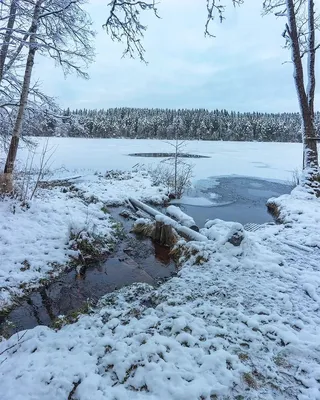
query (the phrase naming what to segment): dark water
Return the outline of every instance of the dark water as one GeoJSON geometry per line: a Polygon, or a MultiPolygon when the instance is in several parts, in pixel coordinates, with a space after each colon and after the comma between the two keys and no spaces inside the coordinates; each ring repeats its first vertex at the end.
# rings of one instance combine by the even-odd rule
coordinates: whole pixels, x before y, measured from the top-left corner
{"type": "MultiPolygon", "coordinates": [[[[60,277],[40,289],[34,291],[24,299],[6,316],[0,314],[0,331],[8,335],[24,329],[32,328],[38,325],[50,325],[60,315],[67,315],[84,307],[88,300],[94,304],[100,297],[121,287],[137,282],[145,282],[153,285],[175,274],[175,265],[169,255],[169,250],[153,243],[150,240],[128,233],[133,223],[119,216],[119,209],[115,209],[110,211],[116,220],[121,221],[127,234],[124,240],[120,242],[114,254],[103,264],[87,268],[82,275],[78,275],[75,270],[63,273],[60,277]],[[7,322],[12,324],[9,328],[7,322]]],[[[267,211],[265,204],[268,198],[290,192],[292,188],[288,185],[249,178],[231,177],[227,178],[215,178],[199,181],[193,191],[188,194],[190,196],[206,198],[216,203],[210,206],[190,205],[179,205],[183,211],[192,216],[199,227],[203,227],[207,219],[217,218],[232,221],[236,221],[245,224],[251,222],[259,224],[272,221],[272,217],[267,211]],[[212,193],[219,196],[213,198],[212,193]]]]}
{"type": "Polygon", "coordinates": [[[154,285],[163,279],[175,275],[175,265],[169,255],[169,249],[152,243],[151,240],[128,233],[133,223],[117,215],[119,210],[113,210],[112,214],[124,224],[127,235],[121,242],[113,255],[103,264],[87,268],[81,276],[73,270],[61,274],[58,279],[52,281],[40,289],[34,291],[29,295],[21,300],[19,305],[7,315],[0,316],[0,331],[8,335],[24,329],[32,328],[38,325],[50,325],[60,315],[67,315],[81,309],[86,305],[88,300],[93,304],[102,296],[124,286],[137,282],[142,282],[154,285]]]}
{"type": "MultiPolygon", "coordinates": [[[[130,153],[132,154],[128,154],[128,156],[135,157],[142,157],[161,158],[166,158],[168,157],[173,158],[175,157],[175,153],[130,153]]],[[[211,158],[210,156],[206,156],[202,155],[185,153],[178,153],[178,157],[181,158],[211,158]]]]}
{"type": "Polygon", "coordinates": [[[179,207],[186,213],[192,216],[199,227],[203,227],[207,220],[217,218],[229,221],[235,221],[243,224],[250,223],[254,223],[259,224],[273,221],[272,217],[268,212],[266,206],[266,202],[269,198],[278,196],[288,193],[292,190],[292,186],[284,183],[276,183],[258,179],[241,177],[228,177],[224,178],[215,178],[198,181],[195,188],[187,195],[192,196],[206,198],[215,204],[208,206],[179,204],[179,207]],[[212,197],[213,194],[218,196],[212,197]]]}

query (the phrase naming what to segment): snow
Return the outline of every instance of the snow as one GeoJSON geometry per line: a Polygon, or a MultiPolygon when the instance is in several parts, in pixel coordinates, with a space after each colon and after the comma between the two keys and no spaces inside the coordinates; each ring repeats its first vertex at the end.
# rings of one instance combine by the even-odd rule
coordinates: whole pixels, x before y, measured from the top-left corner
{"type": "Polygon", "coordinates": [[[194,219],[188,215],[181,211],[181,209],[173,205],[170,205],[170,206],[166,208],[166,213],[178,220],[181,224],[186,226],[189,227],[194,226],[196,225],[194,219]]]}
{"type": "Polygon", "coordinates": [[[120,175],[121,180],[108,179],[103,176],[93,175],[73,180],[73,185],[76,190],[63,191],[61,187],[50,189],[39,189],[35,198],[24,206],[17,200],[7,199],[0,202],[0,258],[1,262],[0,275],[0,309],[11,304],[13,297],[23,295],[26,289],[39,286],[39,282],[43,279],[49,279],[59,274],[67,266],[71,256],[77,257],[79,255],[70,249],[70,230],[78,232],[83,230],[103,236],[108,240],[114,240],[112,218],[102,209],[107,205],[122,204],[130,196],[134,196],[144,201],[162,202],[165,197],[163,187],[153,187],[147,175],[143,172],[132,172],[120,175]]]}
{"type": "Polygon", "coordinates": [[[187,205],[200,206],[204,207],[213,206],[217,204],[216,202],[213,202],[206,198],[202,197],[198,197],[182,196],[182,198],[180,199],[176,199],[171,201],[172,204],[178,204],[187,205]]]}
{"type": "Polygon", "coordinates": [[[57,331],[40,326],[25,333],[21,332],[0,343],[0,396],[1,400],[32,399],[67,399],[71,392],[77,400],[105,399],[136,400],[156,399],[187,400],[219,398],[320,400],[320,301],[319,242],[315,242],[319,225],[320,207],[319,200],[311,197],[301,189],[295,189],[292,194],[273,199],[279,206],[284,225],[265,225],[255,232],[245,232],[241,246],[235,247],[227,240],[232,230],[239,230],[242,226],[219,220],[209,221],[201,232],[209,241],[185,243],[190,255],[177,275],[156,289],[144,284],[136,284],[105,296],[96,309],[76,322],[57,331]],[[311,250],[294,249],[289,243],[295,243],[311,250]]]}
{"type": "Polygon", "coordinates": [[[301,246],[308,246],[310,249],[319,247],[319,236],[320,216],[319,199],[317,199],[313,196],[309,194],[300,187],[296,187],[291,194],[281,196],[276,199],[272,198],[268,201],[274,203],[278,206],[280,213],[280,219],[286,224],[292,227],[287,236],[287,240],[291,241],[301,248],[301,246]],[[300,230],[302,229],[304,234],[296,234],[296,229],[300,230]]]}
{"type": "MultiPolygon", "coordinates": [[[[187,243],[181,239],[177,245],[186,249],[177,275],[157,288],[144,284],[135,284],[103,297],[96,308],[73,323],[57,330],[42,326],[16,334],[0,343],[0,400],[38,399],[117,400],[191,400],[232,399],[313,400],[320,399],[320,249],[319,245],[320,201],[298,187],[292,193],[269,201],[277,205],[282,225],[263,225],[254,232],[246,232],[240,224],[219,220],[208,221],[200,233],[194,232],[193,240],[187,243]],[[243,236],[241,244],[234,247],[229,241],[231,235],[240,230],[243,236]]],[[[130,152],[159,150],[164,143],[157,141],[52,139],[59,144],[53,169],[65,164],[67,171],[57,171],[55,175],[83,175],[72,183],[77,190],[40,189],[36,198],[26,208],[13,199],[0,202],[0,257],[1,261],[0,284],[0,306],[9,305],[14,296],[22,295],[25,288],[39,285],[40,279],[52,277],[64,267],[72,254],[68,247],[69,230],[88,228],[113,238],[112,219],[101,209],[106,205],[123,203],[128,197],[157,202],[165,199],[164,188],[152,186],[146,171],[133,172],[132,165],[142,161],[126,156],[130,152]],[[105,177],[98,173],[117,168],[126,169],[125,173],[105,177]]],[[[300,157],[301,144],[190,142],[190,151],[212,155],[211,159],[196,159],[196,177],[207,178],[211,170],[213,175],[238,174],[270,179],[289,179],[300,157]]],[[[169,222],[168,216],[158,216],[161,221],[169,222]]]]}
{"type": "MultiPolygon", "coordinates": [[[[231,142],[213,141],[197,141],[186,141],[185,151],[211,157],[206,159],[189,159],[194,166],[194,180],[205,179],[211,176],[228,176],[233,175],[248,176],[275,180],[292,181],[292,175],[294,170],[301,168],[302,158],[302,144],[296,143],[231,142]]],[[[52,159],[52,169],[64,167],[70,171],[76,171],[80,174],[86,173],[86,171],[103,173],[108,169],[130,170],[137,164],[148,166],[160,162],[160,158],[131,157],[127,154],[141,152],[167,152],[172,150],[170,145],[164,141],[158,140],[103,139],[67,138],[52,137],[49,142],[49,146],[56,149],[52,159]]],[[[28,155],[27,149],[22,149],[17,153],[23,168],[28,155]]],[[[38,148],[40,153],[42,148],[42,144],[45,138],[33,138],[40,143],[38,148]]],[[[34,163],[37,164],[37,156],[34,163]]]]}
{"type": "Polygon", "coordinates": [[[158,214],[155,218],[156,220],[165,224],[174,227],[177,232],[195,241],[199,241],[199,242],[209,240],[205,236],[193,230],[186,226],[182,226],[182,225],[171,218],[162,214],[158,214]]]}
{"type": "Polygon", "coordinates": [[[120,173],[119,177],[114,180],[112,175],[106,179],[102,176],[91,175],[90,177],[84,176],[82,180],[77,180],[77,187],[89,197],[94,194],[101,201],[108,205],[116,205],[123,204],[129,197],[133,197],[144,202],[162,203],[167,198],[165,188],[160,186],[153,186],[148,173],[143,170],[134,172],[120,173]]]}

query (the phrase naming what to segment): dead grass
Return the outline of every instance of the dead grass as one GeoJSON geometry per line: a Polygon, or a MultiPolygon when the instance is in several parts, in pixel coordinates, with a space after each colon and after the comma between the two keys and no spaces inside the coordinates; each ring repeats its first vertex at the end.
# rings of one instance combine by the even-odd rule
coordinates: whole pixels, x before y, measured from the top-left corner
{"type": "Polygon", "coordinates": [[[267,205],[268,211],[278,222],[282,222],[280,220],[280,210],[278,205],[274,202],[268,202],[267,205]]]}
{"type": "Polygon", "coordinates": [[[98,264],[104,261],[110,253],[108,245],[109,245],[109,238],[105,236],[96,234],[83,230],[76,232],[71,229],[70,232],[70,248],[75,251],[79,252],[79,258],[73,258],[72,264],[81,265],[85,266],[93,264],[98,264]]]}
{"type": "Polygon", "coordinates": [[[253,389],[257,389],[258,386],[256,381],[252,375],[248,372],[247,372],[243,374],[243,378],[245,382],[249,387],[253,389]]]}
{"type": "Polygon", "coordinates": [[[177,265],[178,267],[182,265],[184,263],[192,258],[193,258],[193,264],[196,265],[201,265],[208,261],[203,255],[201,255],[197,249],[187,246],[182,242],[181,242],[174,246],[170,252],[170,255],[177,265]]]}
{"type": "Polygon", "coordinates": [[[154,238],[155,230],[155,223],[149,222],[151,223],[138,223],[133,225],[132,231],[133,233],[140,234],[144,236],[154,238]]]}
{"type": "Polygon", "coordinates": [[[249,358],[248,354],[244,353],[239,353],[238,356],[241,361],[247,361],[249,358]]]}

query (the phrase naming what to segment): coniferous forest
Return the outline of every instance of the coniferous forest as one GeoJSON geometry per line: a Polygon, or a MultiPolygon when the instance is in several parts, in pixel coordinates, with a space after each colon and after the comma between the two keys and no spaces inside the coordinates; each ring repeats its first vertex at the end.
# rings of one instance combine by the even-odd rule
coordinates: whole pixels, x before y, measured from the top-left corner
{"type": "MultiPolygon", "coordinates": [[[[218,110],[210,111],[203,109],[166,109],[114,108],[105,110],[92,110],[82,109],[70,111],[70,109],[64,110],[60,118],[47,114],[42,114],[39,120],[39,116],[35,116],[25,124],[24,134],[32,136],[50,136],[73,137],[102,138],[158,139],[172,139],[177,136],[181,139],[194,140],[254,141],[277,142],[301,142],[301,121],[298,113],[282,113],[272,114],[252,112],[248,113],[230,112],[226,110],[218,110]]],[[[315,118],[318,136],[320,131],[320,113],[317,113],[315,118]]]]}

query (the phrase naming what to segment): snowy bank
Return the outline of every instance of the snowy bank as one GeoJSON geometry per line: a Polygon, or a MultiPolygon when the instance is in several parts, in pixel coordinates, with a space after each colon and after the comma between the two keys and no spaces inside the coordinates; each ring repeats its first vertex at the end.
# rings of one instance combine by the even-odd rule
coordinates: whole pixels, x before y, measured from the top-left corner
{"type": "Polygon", "coordinates": [[[201,233],[211,239],[206,242],[191,242],[187,244],[194,255],[185,263],[178,276],[165,283],[156,290],[147,285],[134,285],[104,297],[96,311],[57,331],[42,326],[13,336],[0,344],[0,396],[2,400],[31,399],[76,399],[80,400],[131,399],[207,400],[216,399],[285,399],[314,400],[320,398],[320,301],[319,248],[308,242],[305,226],[312,232],[318,230],[319,200],[310,199],[294,191],[291,196],[283,196],[278,200],[283,214],[289,219],[286,225],[265,226],[253,233],[247,232],[240,246],[234,246],[227,240],[230,232],[241,227],[218,220],[208,223],[201,233]],[[304,250],[292,247],[293,234],[297,243],[304,246],[304,250]],[[198,255],[202,256],[200,264],[198,255]]]}
{"type": "Polygon", "coordinates": [[[162,188],[152,186],[150,180],[146,174],[141,172],[131,173],[105,176],[93,175],[78,179],[71,185],[38,189],[36,197],[25,205],[14,199],[5,199],[0,201],[0,309],[10,305],[14,297],[23,295],[28,289],[39,286],[43,280],[52,278],[63,271],[67,267],[71,257],[79,257],[70,239],[79,232],[85,231],[104,238],[106,242],[115,240],[114,233],[114,222],[106,211],[106,206],[110,204],[123,204],[127,197],[132,195],[143,200],[159,202],[165,198],[162,188]]]}
{"type": "Polygon", "coordinates": [[[297,186],[290,194],[281,196],[277,198],[273,198],[269,199],[268,203],[276,206],[278,214],[278,219],[283,223],[285,227],[290,227],[287,233],[288,238],[297,244],[320,248],[319,234],[320,218],[320,199],[315,197],[299,186],[297,186]]]}

